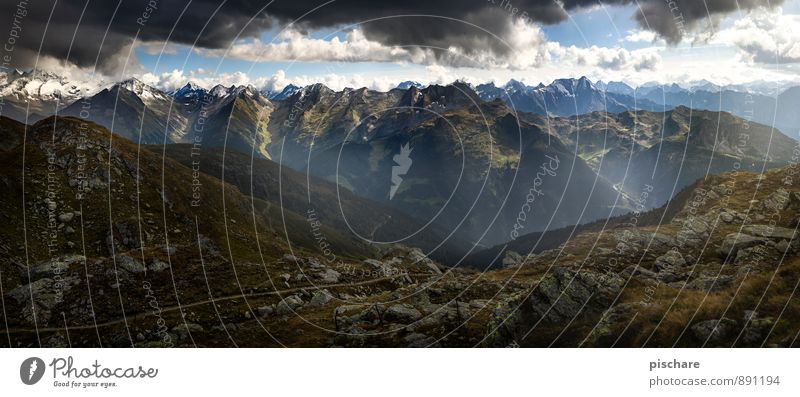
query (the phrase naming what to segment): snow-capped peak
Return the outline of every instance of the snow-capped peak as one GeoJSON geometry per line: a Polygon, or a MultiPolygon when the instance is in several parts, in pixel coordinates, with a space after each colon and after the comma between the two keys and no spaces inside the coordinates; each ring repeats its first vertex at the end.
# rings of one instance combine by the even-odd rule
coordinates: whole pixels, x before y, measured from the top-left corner
{"type": "Polygon", "coordinates": [[[219,98],[227,96],[231,94],[236,88],[235,86],[226,87],[222,85],[215,85],[209,92],[210,95],[216,98],[219,98]]]}
{"type": "Polygon", "coordinates": [[[52,73],[35,70],[27,72],[16,69],[7,73],[0,74],[0,96],[26,101],[53,101],[57,100],[62,103],[72,102],[83,96],[87,96],[99,91],[103,83],[100,79],[89,82],[73,81],[65,77],[52,73]]]}
{"type": "Polygon", "coordinates": [[[118,85],[121,89],[125,89],[137,95],[141,100],[145,102],[158,99],[166,99],[166,96],[162,92],[155,88],[150,86],[135,78],[130,78],[119,83],[118,85]]]}
{"type": "Polygon", "coordinates": [[[206,90],[200,87],[196,84],[192,82],[188,82],[185,86],[175,91],[172,95],[176,98],[198,98],[205,94],[206,90]]]}

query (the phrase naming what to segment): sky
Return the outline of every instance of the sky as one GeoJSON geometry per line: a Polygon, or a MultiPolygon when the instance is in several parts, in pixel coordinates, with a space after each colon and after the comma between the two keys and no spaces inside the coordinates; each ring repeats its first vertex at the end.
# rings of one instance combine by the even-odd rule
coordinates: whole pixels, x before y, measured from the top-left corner
{"type": "Polygon", "coordinates": [[[637,0],[612,0],[601,2],[586,0],[416,0],[394,1],[337,0],[331,1],[144,0],[132,1],[66,0],[30,3],[23,0],[2,5],[3,15],[12,15],[9,39],[20,26],[11,52],[5,47],[6,62],[17,68],[47,70],[74,78],[113,81],[134,77],[165,90],[178,89],[189,81],[202,86],[251,84],[263,89],[277,91],[289,84],[304,85],[321,82],[334,89],[361,86],[387,91],[403,81],[446,84],[458,79],[475,84],[490,82],[503,84],[512,78],[533,85],[562,78],[586,76],[593,80],[624,81],[634,86],[653,81],[687,85],[704,79],[722,85],[766,80],[778,84],[800,81],[800,0],[637,0]]]}

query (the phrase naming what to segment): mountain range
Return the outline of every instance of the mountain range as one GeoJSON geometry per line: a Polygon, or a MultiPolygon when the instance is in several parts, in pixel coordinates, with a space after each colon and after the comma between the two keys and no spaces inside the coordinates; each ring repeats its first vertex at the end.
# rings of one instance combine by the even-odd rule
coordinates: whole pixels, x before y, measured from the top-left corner
{"type": "MultiPolygon", "coordinates": [[[[142,145],[188,144],[189,151],[232,151],[256,158],[269,159],[310,177],[308,185],[319,185],[322,191],[338,186],[358,196],[423,221],[424,226],[452,232],[459,248],[471,243],[486,247],[512,240],[515,236],[589,222],[630,211],[637,207],[655,208],[699,178],[737,168],[753,170],[783,166],[791,162],[794,141],[774,129],[731,114],[656,102],[657,98],[706,95],[710,83],[685,89],[677,85],[646,85],[634,88],[620,82],[594,83],[585,78],[562,79],[532,87],[513,80],[501,88],[489,83],[475,87],[462,82],[424,87],[412,80],[385,93],[364,88],[335,91],[320,83],[304,87],[288,86],[279,92],[260,91],[251,86],[216,86],[209,90],[191,83],[166,93],[135,79],[125,80],[58,109],[58,114],[96,122],[120,136],[142,145]],[[407,168],[399,172],[397,157],[404,147],[408,151],[407,168]],[[536,205],[526,196],[537,183],[536,205]],[[557,159],[558,169],[542,170],[553,160],[557,159]],[[650,191],[647,200],[639,200],[643,189],[650,191]]],[[[345,219],[358,214],[359,206],[353,206],[354,215],[342,209],[345,219]]],[[[20,75],[15,82],[33,78],[20,75]]],[[[793,88],[780,95],[793,96],[793,88]]]]}
{"type": "MultiPolygon", "coordinates": [[[[794,168],[798,143],[775,129],[729,113],[678,106],[658,111],[624,109],[555,116],[520,111],[499,97],[488,100],[466,83],[377,91],[362,88],[335,91],[321,84],[284,90],[282,98],[248,87],[201,88],[191,84],[168,93],[129,79],[61,108],[61,99],[51,103],[59,114],[26,124],[0,117],[0,233],[0,267],[7,340],[19,346],[571,346],[759,346],[791,346],[797,330],[794,291],[798,273],[800,195],[794,168]],[[752,314],[752,303],[769,291],[771,297],[752,314]]],[[[603,93],[577,103],[573,95],[581,90],[599,90],[591,82],[577,80],[539,89],[553,99],[543,104],[581,103],[581,112],[613,97],[603,93]]]]}
{"type": "Polygon", "coordinates": [[[635,88],[623,82],[592,82],[584,77],[577,79],[558,79],[547,85],[529,86],[513,79],[500,88],[491,83],[479,85],[475,89],[484,100],[501,99],[518,111],[553,116],[573,116],[599,111],[614,113],[630,110],[645,110],[662,112],[681,106],[702,110],[728,112],[751,121],[774,127],[790,135],[797,134],[800,123],[797,113],[791,110],[800,107],[800,87],[766,83],[747,85],[719,86],[704,80],[688,88],[675,84],[648,83],[635,88]]]}

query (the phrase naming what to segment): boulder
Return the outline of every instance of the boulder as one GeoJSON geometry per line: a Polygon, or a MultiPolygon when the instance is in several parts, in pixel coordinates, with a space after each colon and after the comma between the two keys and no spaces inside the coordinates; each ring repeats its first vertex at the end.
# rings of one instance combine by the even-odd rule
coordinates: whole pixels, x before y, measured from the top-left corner
{"type": "Polygon", "coordinates": [[[376,303],[365,307],[364,305],[346,305],[340,306],[335,309],[333,314],[334,322],[337,330],[345,330],[353,328],[354,326],[365,327],[377,324],[381,322],[386,309],[384,305],[380,303],[376,303]]]}
{"type": "Polygon", "coordinates": [[[397,304],[389,307],[384,314],[384,320],[406,324],[419,320],[422,316],[419,310],[408,304],[397,304]]]}
{"type": "Polygon", "coordinates": [[[51,317],[52,312],[57,306],[65,301],[65,294],[72,289],[72,287],[80,283],[81,279],[76,276],[58,276],[51,278],[49,277],[40,279],[27,284],[21,285],[8,292],[8,295],[15,299],[21,308],[23,319],[31,324],[38,323],[40,326],[47,323],[51,317]]]}
{"type": "Polygon", "coordinates": [[[714,343],[720,342],[734,335],[735,333],[736,321],[727,318],[723,318],[718,320],[705,320],[692,325],[691,330],[697,338],[705,342],[714,343]]]}
{"type": "Polygon", "coordinates": [[[658,278],[658,274],[652,271],[636,265],[630,265],[622,271],[621,275],[625,277],[636,276],[642,276],[648,278],[654,279],[658,278]]]}
{"type": "Polygon", "coordinates": [[[152,271],[159,272],[167,269],[170,267],[168,263],[155,259],[148,267],[148,269],[152,271]]]}
{"type": "Polygon", "coordinates": [[[487,326],[488,334],[484,342],[485,346],[502,347],[522,338],[535,323],[565,324],[578,315],[600,317],[610,306],[621,290],[626,280],[614,273],[599,273],[592,271],[576,271],[566,268],[556,267],[550,273],[544,276],[534,290],[529,294],[523,291],[512,295],[504,299],[491,314],[487,326]]]}
{"type": "Polygon", "coordinates": [[[309,302],[309,306],[314,307],[318,306],[322,306],[330,302],[333,298],[332,294],[328,290],[324,289],[315,291],[312,297],[309,302]]]}
{"type": "Polygon", "coordinates": [[[672,237],[658,233],[645,232],[634,229],[630,230],[624,230],[615,232],[613,236],[617,243],[615,247],[616,251],[624,255],[628,255],[642,252],[647,247],[650,252],[665,252],[675,246],[676,242],[672,237]]]}
{"type": "Polygon", "coordinates": [[[267,306],[262,306],[257,308],[256,310],[259,316],[263,318],[272,315],[275,311],[275,306],[273,305],[265,305],[267,306]]]}
{"type": "Polygon", "coordinates": [[[46,277],[51,277],[57,275],[64,275],[69,269],[70,265],[77,263],[83,264],[84,258],[82,255],[64,255],[38,264],[31,267],[31,281],[46,277]]]}
{"type": "Polygon", "coordinates": [[[681,228],[677,234],[676,239],[679,244],[685,247],[695,247],[702,246],[709,237],[710,226],[710,222],[703,217],[697,216],[692,216],[681,221],[681,228]]]}
{"type": "Polygon", "coordinates": [[[674,249],[669,251],[665,254],[655,259],[655,267],[660,271],[682,267],[686,265],[686,262],[682,255],[676,250],[674,249]]]}
{"type": "Polygon", "coordinates": [[[279,315],[287,315],[292,314],[298,310],[304,303],[300,296],[296,295],[291,295],[281,300],[276,306],[276,313],[279,315]]]}
{"type": "Polygon", "coordinates": [[[142,242],[139,237],[138,227],[136,221],[118,221],[114,223],[113,232],[109,232],[106,238],[106,243],[109,253],[123,252],[141,247],[142,242]]]}
{"type": "Polygon", "coordinates": [[[323,283],[327,284],[331,284],[338,283],[340,279],[341,275],[340,273],[332,269],[325,267],[318,271],[313,274],[316,279],[323,283]]]}
{"type": "Polygon", "coordinates": [[[62,223],[68,223],[72,221],[75,215],[73,212],[66,212],[64,213],[63,213],[58,216],[58,220],[62,223]]]}
{"type": "Polygon", "coordinates": [[[763,237],[757,237],[742,233],[731,233],[724,238],[719,252],[722,257],[735,258],[739,250],[755,246],[759,244],[763,244],[768,240],[763,237]]]}
{"type": "Polygon", "coordinates": [[[406,346],[410,348],[414,348],[437,347],[438,345],[436,339],[432,337],[425,334],[419,333],[412,333],[404,337],[404,341],[408,344],[406,346]]]}
{"type": "Polygon", "coordinates": [[[769,195],[761,201],[761,208],[772,213],[781,211],[785,209],[789,206],[790,200],[790,195],[788,191],[783,188],[779,188],[774,192],[769,195]]]}
{"type": "Polygon", "coordinates": [[[701,274],[692,280],[686,283],[685,288],[695,290],[703,291],[707,293],[721,290],[730,286],[734,280],[734,276],[720,275],[701,274]]]}
{"type": "Polygon", "coordinates": [[[140,273],[146,271],[145,267],[142,263],[135,259],[126,255],[117,255],[115,258],[116,265],[126,271],[130,273],[140,273]]]}
{"type": "Polygon", "coordinates": [[[795,237],[794,229],[790,229],[781,227],[775,227],[767,225],[749,225],[743,227],[742,230],[746,234],[754,236],[780,240],[782,239],[792,241],[795,237]]]}
{"type": "Polygon", "coordinates": [[[504,267],[519,266],[523,262],[523,257],[515,251],[507,250],[502,260],[502,266],[504,267]]]}
{"type": "Polygon", "coordinates": [[[176,334],[179,339],[185,339],[192,333],[198,333],[203,332],[204,329],[201,325],[193,323],[183,323],[185,324],[180,324],[172,328],[172,332],[176,334]]]}

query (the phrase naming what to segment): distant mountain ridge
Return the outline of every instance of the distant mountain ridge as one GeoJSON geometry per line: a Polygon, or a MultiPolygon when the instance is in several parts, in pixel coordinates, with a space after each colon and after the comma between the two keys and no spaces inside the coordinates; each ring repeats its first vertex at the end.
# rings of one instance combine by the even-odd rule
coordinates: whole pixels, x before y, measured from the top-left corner
{"type": "Polygon", "coordinates": [[[534,87],[528,86],[521,82],[512,80],[502,87],[497,87],[492,83],[477,85],[476,90],[481,98],[488,101],[499,98],[518,111],[551,116],[570,116],[584,114],[596,111],[619,112],[635,109],[650,110],[658,110],[658,105],[654,102],[647,100],[639,100],[629,95],[616,91],[609,91],[597,86],[584,76],[578,79],[558,79],[547,85],[540,84],[534,87]]]}

